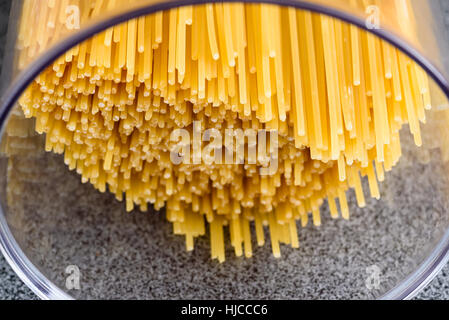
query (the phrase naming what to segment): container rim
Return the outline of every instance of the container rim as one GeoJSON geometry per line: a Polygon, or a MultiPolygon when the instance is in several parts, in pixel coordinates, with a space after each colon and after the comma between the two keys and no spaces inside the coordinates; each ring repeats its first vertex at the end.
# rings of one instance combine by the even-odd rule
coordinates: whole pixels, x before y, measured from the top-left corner
{"type": "MultiPolygon", "coordinates": [[[[150,4],[104,18],[91,25],[85,27],[54,45],[22,71],[4,93],[0,101],[0,134],[3,134],[5,124],[9,114],[14,105],[28,85],[57,58],[74,46],[100,32],[113,26],[138,17],[180,6],[220,2],[253,2],[274,4],[284,6],[288,6],[323,14],[342,20],[370,32],[393,45],[411,58],[423,68],[437,84],[449,100],[449,81],[443,75],[422,53],[407,42],[387,30],[367,28],[365,21],[349,13],[333,8],[303,0],[262,0],[258,1],[246,0],[228,0],[224,1],[210,0],[175,0],[150,4]]],[[[62,300],[74,299],[50,281],[37,269],[25,255],[13,237],[4,215],[3,209],[0,205],[0,250],[12,268],[23,282],[41,299],[62,300]]],[[[395,300],[410,299],[417,295],[441,270],[449,260],[449,228],[438,244],[418,269],[411,274],[395,287],[379,298],[385,300],[395,300]]]]}

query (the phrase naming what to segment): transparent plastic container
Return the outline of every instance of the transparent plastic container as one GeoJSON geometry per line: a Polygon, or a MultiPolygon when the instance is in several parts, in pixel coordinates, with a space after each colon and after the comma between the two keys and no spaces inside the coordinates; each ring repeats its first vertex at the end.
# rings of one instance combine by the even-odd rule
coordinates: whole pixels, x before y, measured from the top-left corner
{"type": "Polygon", "coordinates": [[[24,40],[19,37],[23,1],[14,1],[10,19],[8,48],[4,63],[0,117],[3,151],[0,160],[0,240],[2,252],[16,273],[42,299],[118,299],[122,298],[153,299],[187,298],[196,299],[402,299],[414,297],[439,271],[449,259],[449,177],[447,163],[449,156],[448,114],[449,76],[448,35],[443,12],[438,1],[410,0],[388,0],[366,1],[366,5],[360,6],[358,1],[335,0],[297,1],[264,1],[327,14],[366,29],[396,46],[420,64],[431,77],[433,109],[427,113],[428,121],[422,126],[423,147],[417,148],[405,127],[402,131],[403,158],[381,185],[381,201],[369,200],[365,209],[357,208],[353,192],[348,192],[352,219],[331,221],[326,206],[322,209],[323,224],[319,229],[312,226],[300,230],[300,249],[282,248],[283,258],[273,258],[269,245],[256,249],[252,259],[235,258],[231,253],[222,265],[210,259],[207,237],[200,238],[193,253],[186,252],[183,238],[172,235],[171,225],[164,220],[163,213],[150,212],[126,214],[124,204],[116,201],[112,195],[98,192],[88,184],[82,184],[78,175],[67,170],[62,157],[47,153],[37,146],[42,138],[29,129],[29,120],[23,118],[16,103],[22,92],[46,67],[72,47],[96,33],[133,18],[182,5],[203,3],[203,1],[131,1],[118,9],[104,6],[97,17],[76,17],[77,8],[91,4],[89,0],[68,0],[66,13],[72,20],[60,26],[52,24],[52,18],[41,15],[40,7],[48,2],[43,0],[30,0],[34,2],[35,37],[43,32],[48,37],[28,55],[23,55],[24,40]],[[415,22],[406,15],[398,16],[395,5],[415,12],[415,22]],[[74,273],[80,275],[80,289],[69,285],[74,273]],[[8,125],[14,122],[16,130],[8,130],[8,125]],[[39,27],[39,21],[49,22],[39,27]],[[18,129],[23,121],[23,131],[18,129]]]}

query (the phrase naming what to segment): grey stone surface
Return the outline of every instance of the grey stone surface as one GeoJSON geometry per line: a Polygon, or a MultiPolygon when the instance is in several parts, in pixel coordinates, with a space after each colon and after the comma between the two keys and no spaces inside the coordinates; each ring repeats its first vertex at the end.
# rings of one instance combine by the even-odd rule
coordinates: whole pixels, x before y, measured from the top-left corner
{"type": "MultiPolygon", "coordinates": [[[[413,142],[408,134],[402,136],[403,158],[381,186],[382,201],[369,199],[366,208],[356,208],[353,192],[348,192],[351,215],[350,221],[330,219],[326,205],[322,209],[323,224],[319,229],[310,225],[299,229],[300,248],[296,250],[282,245],[282,259],[273,259],[269,243],[256,249],[251,259],[236,258],[228,245],[226,250],[227,260],[222,265],[210,259],[208,237],[198,238],[194,252],[186,252],[183,237],[173,235],[171,225],[165,221],[164,214],[135,212],[125,215],[123,203],[116,202],[111,195],[98,193],[89,185],[82,185],[78,175],[68,171],[60,157],[50,154],[40,157],[19,157],[10,159],[9,166],[8,184],[13,185],[7,201],[8,206],[7,217],[16,239],[34,264],[59,287],[65,287],[65,268],[70,265],[77,265],[81,272],[81,291],[73,290],[69,293],[78,298],[97,298],[128,299],[136,298],[161,299],[185,298],[200,299],[319,299],[371,299],[384,293],[417,268],[449,223],[446,209],[448,205],[448,180],[438,150],[426,156],[431,161],[426,164],[419,163],[413,142]],[[366,267],[377,266],[381,272],[379,290],[371,290],[366,285],[367,276],[366,267]]],[[[366,180],[363,189],[368,190],[366,180]]]]}
{"type": "MultiPolygon", "coordinates": [[[[195,273],[191,273],[191,285],[184,288],[189,288],[194,293],[202,289],[201,284],[205,281],[213,284],[217,275],[223,278],[222,283],[228,284],[227,293],[217,291],[210,287],[208,293],[210,297],[216,297],[233,295],[242,298],[249,292],[256,292],[257,296],[267,298],[274,296],[278,298],[295,296],[289,291],[294,287],[289,284],[273,281],[275,278],[268,275],[279,271],[289,274],[297,272],[298,265],[290,262],[307,263],[311,266],[315,263],[331,264],[343,257],[347,257],[344,270],[339,270],[338,276],[322,279],[319,285],[322,291],[322,297],[331,297],[330,293],[326,291],[326,287],[339,287],[334,284],[325,281],[339,281],[344,284],[344,278],[351,275],[353,265],[364,265],[363,258],[356,255],[357,251],[356,246],[360,246],[361,242],[369,243],[371,237],[375,237],[376,230],[368,230],[369,225],[379,225],[380,218],[392,218],[385,212],[380,212],[378,217],[369,213],[376,212],[376,204],[371,202],[373,208],[354,212],[353,218],[346,227],[345,241],[337,238],[331,248],[336,252],[336,257],[323,261],[318,261],[311,258],[306,262],[296,260],[293,251],[283,248],[284,258],[263,270],[255,270],[251,261],[247,262],[231,261],[228,266],[238,271],[257,272],[266,272],[268,280],[274,282],[270,284],[263,283],[265,290],[258,290],[248,291],[248,285],[255,286],[264,281],[260,277],[254,279],[246,275],[235,273],[235,278],[232,286],[223,279],[233,273],[226,273],[222,267],[212,263],[210,270],[203,268],[206,273],[203,278],[198,279],[195,273]]],[[[182,240],[169,234],[170,228],[166,225],[158,230],[152,230],[156,235],[157,239],[167,240],[171,245],[167,252],[168,256],[179,254],[180,258],[178,265],[161,265],[156,262],[150,262],[146,270],[140,270],[147,273],[149,268],[160,277],[151,281],[154,290],[151,297],[167,297],[170,293],[178,290],[176,282],[165,282],[164,268],[184,268],[190,264],[198,263],[198,260],[180,251],[183,247],[182,240]],[[162,288],[168,289],[168,293],[158,292],[162,288]]],[[[33,299],[37,298],[14,273],[2,256],[0,258],[0,299],[33,299]]],[[[314,247],[303,245],[305,256],[311,257],[315,254],[328,249],[319,247],[321,241],[329,241],[333,236],[333,232],[337,232],[332,224],[337,224],[341,228],[343,221],[334,222],[324,218],[324,229],[322,233],[311,228],[307,229],[307,237],[300,239],[304,242],[316,243],[314,247]]],[[[418,295],[417,299],[449,299],[449,266],[446,266],[440,274],[418,295]]],[[[404,202],[404,214],[399,213],[397,219],[393,218],[389,233],[385,238],[388,257],[382,257],[382,252],[379,252],[379,261],[391,259],[391,251],[401,249],[401,243],[405,242],[401,237],[400,220],[407,212],[407,206],[404,202]]],[[[120,215],[114,215],[114,219],[122,219],[123,223],[131,228],[129,232],[140,232],[142,228],[146,228],[144,223],[149,221],[156,222],[161,218],[153,217],[149,218],[139,214],[132,218],[124,218],[120,215]]],[[[110,214],[117,213],[118,205],[108,203],[111,197],[96,194],[88,186],[84,192],[75,195],[87,197],[86,201],[102,201],[106,204],[110,214]]],[[[1,34],[0,45],[3,49],[9,1],[0,0],[0,30],[1,34]]],[[[139,257],[139,250],[130,250],[127,254],[126,259],[117,259],[117,255],[123,254],[123,252],[114,252],[115,260],[100,260],[106,265],[120,261],[127,264],[139,257]]],[[[131,263],[129,272],[119,277],[114,274],[112,279],[117,282],[124,280],[139,284],[139,273],[134,272],[131,263]]],[[[67,177],[71,183],[64,184],[59,181],[60,192],[69,194],[81,189],[70,189],[69,185],[75,186],[79,184],[78,177],[72,175],[67,177]]],[[[95,242],[95,238],[104,239],[110,236],[101,232],[100,228],[86,231],[87,241],[95,242]]],[[[255,253],[260,256],[255,262],[272,261],[268,250],[262,249],[255,253]]],[[[104,212],[96,212],[97,218],[87,217],[93,221],[108,223],[109,219],[99,216],[104,212]]],[[[207,245],[203,240],[197,245],[206,247],[200,250],[199,257],[203,256],[207,259],[207,245]]],[[[70,243],[60,243],[54,250],[69,250],[68,247],[73,248],[70,243]]],[[[407,181],[394,177],[390,178],[403,188],[407,185],[407,181]]],[[[56,252],[48,252],[47,262],[51,265],[51,260],[57,257],[56,252]]],[[[65,168],[56,164],[54,169],[61,175],[65,175],[65,168]]],[[[312,284],[303,280],[297,284],[303,286],[303,291],[307,293],[307,286],[312,284]]],[[[86,218],[83,212],[76,212],[81,224],[86,218]]],[[[36,204],[37,212],[45,211],[47,206],[36,204]]],[[[348,293],[333,292],[334,297],[344,296],[348,293]]],[[[124,292],[123,296],[132,297],[134,292],[124,292]]],[[[82,254],[92,254],[92,251],[78,252],[82,259],[82,254]]],[[[398,264],[408,262],[398,256],[398,264]]],[[[92,278],[102,278],[93,270],[92,278]]],[[[74,241],[69,232],[66,241],[74,241]]],[[[123,235],[123,228],[119,230],[111,230],[123,235]]],[[[39,222],[44,216],[36,218],[33,223],[39,222]]],[[[180,274],[173,270],[167,270],[173,274],[180,274]]],[[[37,237],[31,230],[30,237],[37,237]]],[[[425,210],[425,198],[421,210],[425,210]]],[[[90,295],[95,296],[94,287],[90,295]]],[[[148,283],[142,283],[141,286],[148,286],[148,283]]],[[[102,281],[100,285],[109,285],[102,281]]],[[[144,242],[136,245],[147,245],[144,242]]],[[[312,278],[321,275],[311,275],[312,278]]],[[[374,249],[367,246],[367,250],[374,249]]],[[[429,182],[419,181],[424,184],[429,182]]],[[[360,297],[354,294],[354,298],[360,297]]],[[[139,289],[137,284],[135,290],[139,289]]]]}

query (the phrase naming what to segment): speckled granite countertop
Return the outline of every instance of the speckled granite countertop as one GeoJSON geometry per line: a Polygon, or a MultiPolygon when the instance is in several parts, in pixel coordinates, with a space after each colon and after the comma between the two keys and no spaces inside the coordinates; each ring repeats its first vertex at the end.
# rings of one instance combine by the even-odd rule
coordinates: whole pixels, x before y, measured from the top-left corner
{"type": "MultiPolygon", "coordinates": [[[[0,299],[38,299],[15,274],[2,256],[0,254],[0,299]]],[[[449,299],[449,264],[440,273],[417,297],[419,299],[449,299]]],[[[3,51],[5,40],[5,35],[7,28],[10,0],[0,0],[0,56],[3,51]]],[[[442,6],[446,7],[448,14],[448,24],[449,22],[449,1],[442,1],[442,6]]],[[[1,59],[0,57],[0,65],[1,67],[1,59]]]]}

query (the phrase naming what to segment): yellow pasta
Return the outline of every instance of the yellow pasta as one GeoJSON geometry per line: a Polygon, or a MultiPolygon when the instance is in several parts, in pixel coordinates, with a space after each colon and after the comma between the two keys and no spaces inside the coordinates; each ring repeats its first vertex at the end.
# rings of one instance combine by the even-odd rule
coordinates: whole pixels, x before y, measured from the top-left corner
{"type": "MultiPolygon", "coordinates": [[[[237,256],[252,257],[252,233],[259,247],[265,244],[264,227],[268,227],[274,257],[281,256],[281,243],[299,247],[297,221],[306,226],[310,217],[315,226],[321,225],[320,207],[327,198],[332,218],[338,218],[337,198],[342,218],[349,219],[346,191],[353,187],[359,207],[366,204],[360,177],[367,177],[372,198],[380,198],[378,184],[399,160],[401,153],[398,131],[403,125],[408,123],[417,145],[421,144],[420,127],[431,104],[427,76],[416,63],[395,48],[363,30],[331,17],[297,9],[266,4],[215,3],[173,9],[128,21],[96,35],[68,52],[40,75],[24,93],[19,102],[26,118],[36,118],[35,131],[46,134],[45,150],[63,154],[65,163],[102,192],[108,190],[126,202],[126,210],[131,211],[138,205],[145,212],[151,203],[157,211],[165,207],[168,222],[173,222],[174,233],[186,236],[186,250],[193,250],[195,237],[205,235],[208,226],[211,245],[211,257],[221,262],[225,260],[224,227],[229,228],[231,243],[237,256]],[[231,163],[226,163],[227,155],[216,155],[217,140],[201,141],[201,130],[213,129],[225,138],[227,128],[265,130],[278,133],[278,142],[269,140],[266,147],[248,137],[243,146],[231,146],[231,163]],[[190,135],[183,143],[193,148],[176,152],[191,162],[174,163],[171,157],[175,144],[171,135],[178,129],[185,129],[190,135]],[[265,176],[259,173],[274,161],[278,163],[277,169],[265,176]]],[[[34,9],[34,0],[25,0],[19,36],[22,66],[52,40],[44,31],[37,39],[30,37],[27,18],[34,9]]],[[[60,22],[57,18],[69,3],[48,1],[39,8],[48,19],[48,27],[56,28],[60,22]]],[[[123,5],[121,0],[107,2],[97,1],[81,7],[81,17],[99,14],[103,8],[123,5]]]]}

